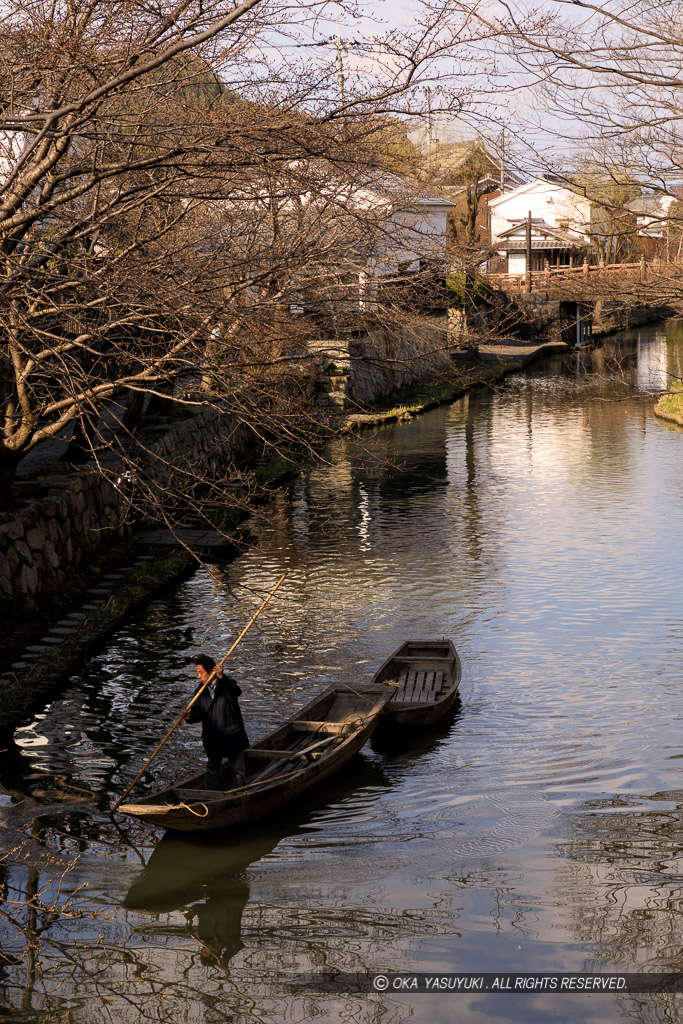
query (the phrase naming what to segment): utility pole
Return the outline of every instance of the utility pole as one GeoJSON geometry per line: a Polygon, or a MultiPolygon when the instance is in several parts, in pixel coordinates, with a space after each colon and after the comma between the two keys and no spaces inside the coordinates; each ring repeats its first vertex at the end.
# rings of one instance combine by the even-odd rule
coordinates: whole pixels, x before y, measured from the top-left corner
{"type": "Polygon", "coordinates": [[[502,194],[504,190],[505,166],[505,131],[503,127],[501,131],[500,144],[500,193],[502,194]]]}
{"type": "Polygon", "coordinates": [[[531,239],[532,233],[532,214],[529,210],[526,225],[526,291],[530,293],[532,290],[532,243],[531,239]]]}
{"type": "Polygon", "coordinates": [[[432,124],[431,101],[431,87],[425,87],[425,92],[427,111],[428,137],[428,166],[431,171],[432,168],[432,124]]]}
{"type": "Polygon", "coordinates": [[[344,101],[344,74],[342,48],[342,43],[341,39],[339,21],[337,21],[337,34],[336,39],[337,61],[337,73],[338,95],[339,102],[341,105],[344,101]]]}

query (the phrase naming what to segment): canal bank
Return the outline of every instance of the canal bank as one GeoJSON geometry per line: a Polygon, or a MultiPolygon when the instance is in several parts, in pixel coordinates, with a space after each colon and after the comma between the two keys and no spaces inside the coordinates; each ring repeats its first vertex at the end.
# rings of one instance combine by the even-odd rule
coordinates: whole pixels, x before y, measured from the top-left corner
{"type": "MultiPolygon", "coordinates": [[[[248,531],[224,528],[213,534],[207,529],[187,528],[171,532],[148,529],[118,540],[114,547],[84,559],[77,572],[71,569],[59,591],[43,602],[40,610],[5,620],[5,638],[0,651],[3,663],[0,672],[0,730],[11,729],[48,694],[57,694],[79,662],[105,642],[108,635],[163,589],[193,572],[206,556],[223,563],[237,556],[249,541],[248,531]]],[[[338,421],[342,429],[352,431],[404,420],[455,401],[472,388],[491,385],[530,363],[567,347],[551,343],[527,344],[511,341],[507,344],[479,346],[480,363],[459,364],[456,380],[433,387],[416,386],[394,395],[387,407],[371,412],[353,414],[338,421]]],[[[262,486],[271,491],[292,475],[292,467],[278,464],[259,476],[262,486]]],[[[174,425],[174,435],[184,428],[174,425]]]]}
{"type": "MultiPolygon", "coordinates": [[[[168,531],[145,530],[101,556],[91,558],[78,575],[73,573],[61,601],[56,599],[33,621],[7,619],[3,655],[4,665],[0,675],[0,730],[10,730],[48,695],[57,695],[81,660],[104,644],[108,635],[169,586],[194,572],[206,557],[223,565],[239,555],[252,540],[248,529],[224,529],[212,535],[205,529],[180,529],[175,536],[168,531]]],[[[504,379],[551,356],[572,351],[561,342],[528,343],[511,341],[479,346],[479,361],[460,361],[456,380],[431,387],[417,386],[398,393],[382,408],[338,418],[343,431],[352,432],[403,422],[455,401],[474,389],[499,385],[504,379]]],[[[267,495],[293,474],[292,466],[277,463],[261,477],[265,492],[259,500],[271,501],[267,495]]]]}
{"type": "MultiPolygon", "coordinates": [[[[518,992],[513,998],[480,991],[446,997],[430,994],[326,991],[310,980],[322,973],[471,972],[676,972],[677,956],[681,687],[680,576],[678,564],[683,507],[678,481],[683,438],[661,427],[633,389],[651,387],[676,364],[665,338],[633,338],[623,384],[602,371],[618,350],[549,359],[420,417],[336,440],[323,460],[278,494],[253,546],[212,576],[202,569],[149,603],[76,672],[67,690],[16,731],[0,763],[5,822],[4,861],[17,901],[39,888],[48,907],[54,894],[45,857],[61,852],[72,860],[67,889],[84,915],[78,922],[39,916],[36,943],[53,980],[51,1009],[81,1024],[111,1012],[124,1024],[141,1019],[137,999],[160,1020],[290,1023],[300,1019],[419,1020],[526,1024],[531,1020],[662,1023],[676,1019],[676,995],[518,992]],[[193,690],[193,656],[223,651],[285,568],[288,579],[231,660],[250,738],[266,733],[331,681],[367,679],[406,636],[451,636],[463,660],[462,704],[441,728],[391,744],[372,741],[343,775],[288,815],[273,817],[265,831],[210,843],[175,842],[108,817],[107,811],[136,774],[193,690]],[[98,988],[108,958],[120,955],[116,987],[98,988]],[[12,854],[22,831],[33,842],[31,862],[12,854]]],[[[177,730],[140,786],[147,791],[204,761],[197,729],[177,730]]],[[[35,984],[7,988],[9,1012],[44,1009],[35,984]]],[[[16,941],[2,946],[20,960],[16,941]]],[[[20,963],[6,967],[14,981],[20,963]]]]}
{"type": "Polygon", "coordinates": [[[655,405],[654,409],[655,415],[661,419],[683,427],[683,393],[681,393],[681,382],[679,378],[675,378],[670,381],[671,393],[661,398],[655,405]]]}

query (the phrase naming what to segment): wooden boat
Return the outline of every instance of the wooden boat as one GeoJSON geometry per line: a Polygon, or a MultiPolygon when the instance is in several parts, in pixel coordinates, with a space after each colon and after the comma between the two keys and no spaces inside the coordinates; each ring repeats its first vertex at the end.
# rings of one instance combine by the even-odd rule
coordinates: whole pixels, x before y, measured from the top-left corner
{"type": "Polygon", "coordinates": [[[341,686],[330,687],[304,707],[284,725],[255,743],[245,751],[246,782],[243,786],[225,791],[204,790],[204,772],[168,788],[140,798],[136,803],[121,804],[121,812],[170,830],[197,831],[225,828],[257,819],[274,811],[305,793],[341,768],[361,748],[377,726],[380,713],[395,694],[395,688],[380,683],[360,692],[341,686]]]}
{"type": "Polygon", "coordinates": [[[442,640],[413,640],[403,643],[375,674],[372,681],[373,687],[392,681],[397,684],[396,696],[387,709],[388,715],[383,716],[401,724],[420,725],[431,725],[443,716],[456,700],[461,677],[461,665],[459,657],[451,641],[443,638],[442,640]]]}

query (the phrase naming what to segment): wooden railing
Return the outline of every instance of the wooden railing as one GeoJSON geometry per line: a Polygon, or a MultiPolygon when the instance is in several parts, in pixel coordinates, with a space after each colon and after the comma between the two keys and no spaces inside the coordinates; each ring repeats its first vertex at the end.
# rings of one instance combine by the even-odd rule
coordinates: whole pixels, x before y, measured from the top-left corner
{"type": "Polygon", "coordinates": [[[674,276],[680,278],[683,274],[683,265],[656,258],[649,261],[642,260],[633,263],[606,264],[601,262],[597,264],[584,263],[576,265],[553,266],[547,265],[544,269],[524,272],[520,274],[485,274],[486,279],[493,285],[506,290],[536,290],[566,284],[595,283],[599,281],[606,283],[625,281],[646,283],[657,278],[674,276]]]}

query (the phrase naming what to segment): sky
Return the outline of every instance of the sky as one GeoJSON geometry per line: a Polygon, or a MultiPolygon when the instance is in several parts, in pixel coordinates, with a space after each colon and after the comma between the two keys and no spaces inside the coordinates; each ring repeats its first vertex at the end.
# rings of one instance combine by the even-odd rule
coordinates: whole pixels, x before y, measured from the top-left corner
{"type": "MultiPolygon", "coordinates": [[[[309,87],[301,105],[335,105],[339,94],[337,35],[341,41],[345,99],[358,96],[405,73],[407,36],[421,34],[425,12],[440,8],[447,13],[439,31],[430,34],[434,56],[424,62],[408,92],[390,108],[399,116],[413,119],[412,129],[426,132],[428,88],[434,134],[440,142],[484,137],[492,148],[498,148],[503,129],[508,160],[527,174],[570,162],[576,149],[575,138],[589,129],[548,106],[542,90],[518,64],[503,41],[486,38],[479,21],[463,17],[463,6],[450,0],[426,5],[416,0],[370,0],[357,11],[345,4],[326,4],[316,18],[271,34],[263,53],[269,71],[276,67],[284,77],[303,75],[309,87]]],[[[490,22],[504,10],[495,0],[475,1],[468,6],[490,22]]]]}

